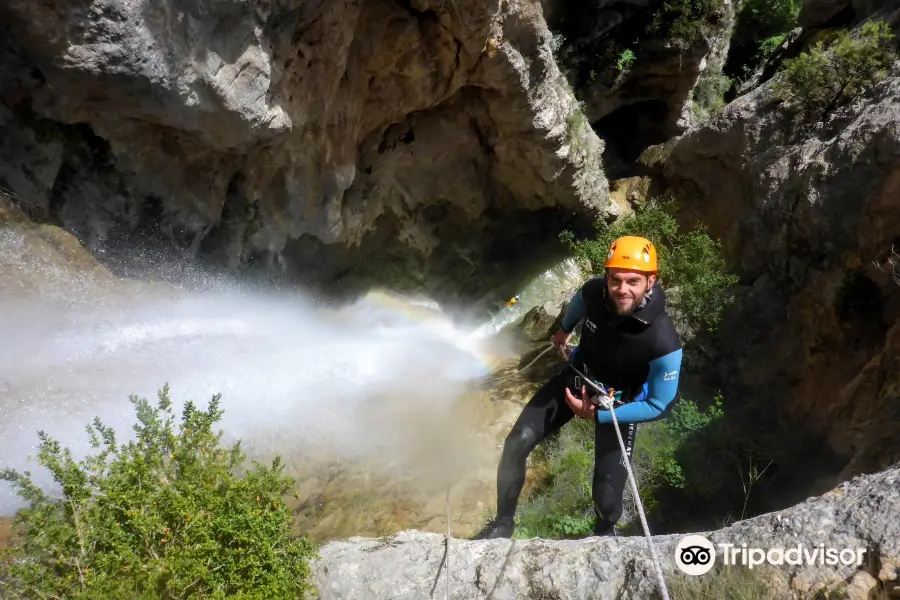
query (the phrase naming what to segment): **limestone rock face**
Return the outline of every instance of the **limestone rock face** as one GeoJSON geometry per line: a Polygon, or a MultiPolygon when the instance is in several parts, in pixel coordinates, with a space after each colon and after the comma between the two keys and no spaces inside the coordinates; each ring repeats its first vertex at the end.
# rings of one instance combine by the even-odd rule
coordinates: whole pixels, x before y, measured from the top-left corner
{"type": "Polygon", "coordinates": [[[602,143],[578,118],[577,101],[555,63],[540,6],[530,2],[477,2],[466,0],[263,2],[108,0],[81,2],[11,0],[0,7],[3,88],[0,97],[0,181],[38,218],[56,219],[97,251],[134,244],[135,237],[161,239],[182,253],[234,267],[269,262],[279,271],[325,282],[375,279],[448,297],[471,297],[520,257],[522,249],[555,235],[568,218],[611,218],[615,213],[600,164],[602,143]]]}
{"type": "MultiPolygon", "coordinates": [[[[639,599],[660,597],[645,537],[595,538],[568,541],[524,540],[449,541],[449,556],[445,556],[445,537],[438,534],[407,531],[379,539],[354,538],[330,543],[320,549],[321,558],[315,566],[315,579],[321,600],[442,598],[446,595],[449,573],[449,597],[463,599],[491,598],[497,600],[522,598],[639,599]]],[[[861,600],[884,589],[890,594],[900,581],[900,477],[900,469],[897,465],[883,472],[859,478],[784,511],[762,515],[717,531],[701,533],[716,547],[716,569],[741,568],[725,564],[723,544],[767,550],[779,548],[786,551],[799,546],[810,553],[820,547],[846,550],[864,558],[861,564],[829,564],[826,560],[800,564],[788,551],[783,554],[783,564],[774,565],[766,574],[770,585],[788,598],[808,598],[823,590],[835,590],[861,600]]],[[[675,550],[683,535],[654,536],[654,541],[670,591],[683,578],[675,563],[675,550]]]]}
{"type": "MultiPolygon", "coordinates": [[[[900,79],[893,77],[882,82],[871,94],[838,111],[826,124],[801,125],[791,120],[765,84],[731,103],[720,117],[672,142],[665,164],[665,179],[679,194],[688,219],[701,218],[724,243],[729,260],[743,276],[737,304],[724,324],[722,374],[733,396],[777,406],[789,419],[797,433],[807,429],[833,449],[840,464],[846,465],[841,477],[882,468],[900,458],[900,436],[897,370],[900,292],[889,261],[900,240],[900,79]]],[[[897,2],[875,14],[896,23],[897,2]]]]}
{"type": "Polygon", "coordinates": [[[569,304],[580,287],[573,287],[559,293],[554,297],[538,305],[526,312],[520,320],[511,325],[512,329],[530,342],[548,342],[552,335],[558,328],[569,304]]]}

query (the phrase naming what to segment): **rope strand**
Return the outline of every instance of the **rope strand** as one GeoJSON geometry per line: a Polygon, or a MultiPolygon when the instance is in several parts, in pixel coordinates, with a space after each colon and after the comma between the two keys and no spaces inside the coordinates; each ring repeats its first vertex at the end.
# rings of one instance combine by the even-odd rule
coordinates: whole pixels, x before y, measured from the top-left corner
{"type": "MultiPolygon", "coordinates": [[[[587,377],[572,365],[572,369],[581,376],[589,384],[600,393],[600,401],[610,413],[615,431],[621,450],[624,464],[642,526],[649,548],[658,584],[664,600],[670,600],[670,598],[663,573],[661,564],[654,545],[634,475],[631,466],[626,446],[623,439],[615,413],[612,397],[608,396],[609,390],[605,390],[587,377]]],[[[560,349],[564,356],[564,352],[560,349]]]]}

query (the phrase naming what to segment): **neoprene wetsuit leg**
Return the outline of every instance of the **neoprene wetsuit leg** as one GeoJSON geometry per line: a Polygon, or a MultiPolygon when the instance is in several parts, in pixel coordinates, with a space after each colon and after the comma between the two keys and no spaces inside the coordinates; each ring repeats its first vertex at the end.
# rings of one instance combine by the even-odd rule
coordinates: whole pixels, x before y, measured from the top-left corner
{"type": "MultiPolygon", "coordinates": [[[[622,513],[623,494],[627,478],[627,471],[624,464],[620,445],[613,424],[597,424],[595,428],[595,461],[592,488],[592,493],[596,517],[594,534],[600,536],[611,534],[622,513]]],[[[619,428],[627,451],[627,461],[632,459],[637,428],[637,424],[620,424],[619,428]]]]}

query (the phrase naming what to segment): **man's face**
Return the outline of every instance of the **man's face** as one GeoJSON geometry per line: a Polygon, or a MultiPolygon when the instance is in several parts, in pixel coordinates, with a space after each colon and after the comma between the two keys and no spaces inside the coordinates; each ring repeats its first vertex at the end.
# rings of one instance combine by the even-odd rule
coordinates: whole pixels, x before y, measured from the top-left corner
{"type": "Polygon", "coordinates": [[[609,294],[617,314],[622,315],[629,315],[640,306],[646,294],[652,287],[655,281],[655,275],[615,268],[608,269],[606,280],[609,294]]]}

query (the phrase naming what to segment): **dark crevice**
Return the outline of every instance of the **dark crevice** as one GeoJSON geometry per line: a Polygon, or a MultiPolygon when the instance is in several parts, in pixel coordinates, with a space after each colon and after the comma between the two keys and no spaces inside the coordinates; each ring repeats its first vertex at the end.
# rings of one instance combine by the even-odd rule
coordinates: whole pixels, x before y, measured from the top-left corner
{"type": "Polygon", "coordinates": [[[447,88],[448,93],[452,88],[453,82],[455,75],[459,70],[461,64],[461,60],[462,44],[458,39],[454,38],[454,41],[456,45],[456,49],[454,62],[454,66],[452,70],[448,79],[447,88]]]}
{"type": "Polygon", "coordinates": [[[398,0],[397,5],[404,9],[420,21],[425,20],[430,20],[439,21],[439,15],[433,10],[429,8],[423,11],[415,8],[412,4],[410,0],[398,0]]]}
{"type": "Polygon", "coordinates": [[[478,141],[480,146],[489,157],[495,154],[492,144],[476,119],[473,117],[469,119],[469,124],[478,141]]]}
{"type": "Polygon", "coordinates": [[[593,129],[607,144],[604,160],[607,166],[607,174],[612,180],[630,175],[631,166],[648,147],[668,141],[676,133],[671,130],[671,116],[669,106],[665,102],[657,100],[647,100],[624,106],[592,124],[593,129]]]}

